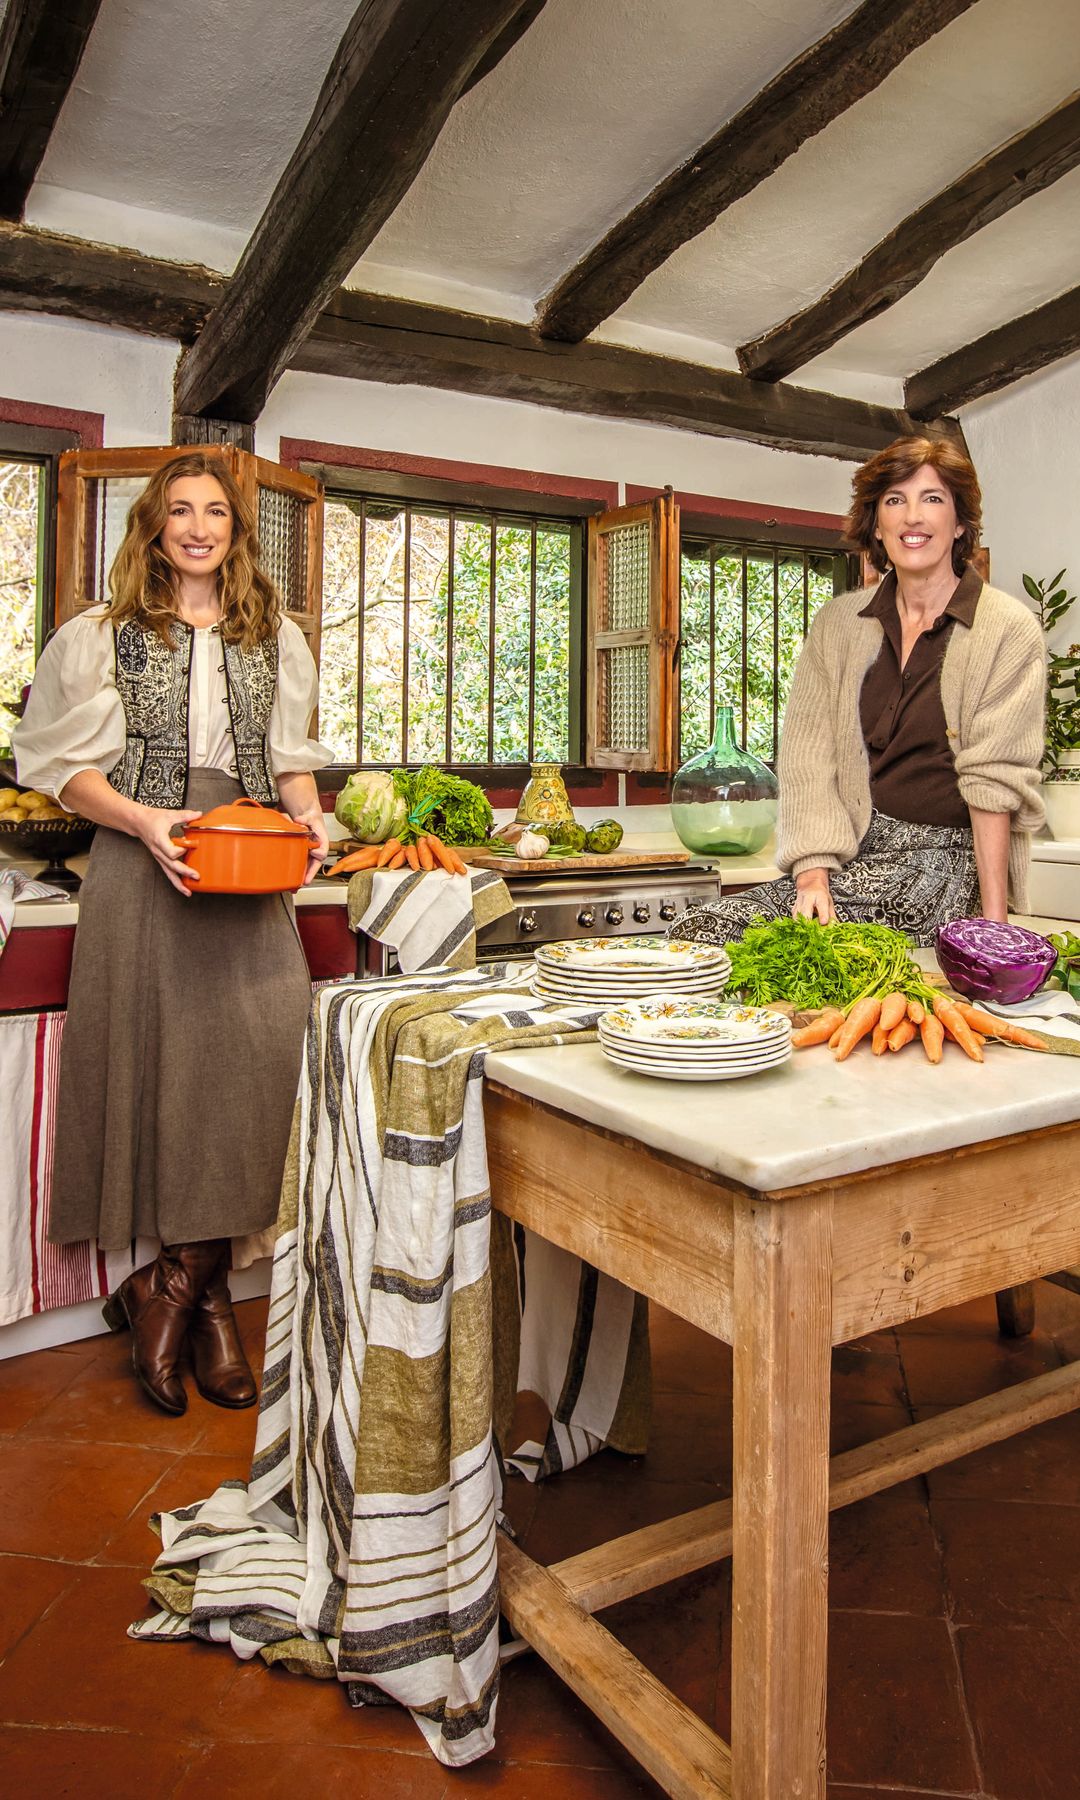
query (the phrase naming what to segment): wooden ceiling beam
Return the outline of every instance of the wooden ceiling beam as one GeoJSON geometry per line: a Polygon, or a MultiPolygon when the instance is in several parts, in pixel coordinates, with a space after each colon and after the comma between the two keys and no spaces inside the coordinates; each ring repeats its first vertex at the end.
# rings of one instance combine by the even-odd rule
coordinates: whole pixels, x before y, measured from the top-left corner
{"type": "Polygon", "coordinates": [[[948,412],[998,390],[1061,359],[1080,349],[1080,287],[1076,287],[1026,314],[1011,321],[911,376],[904,387],[908,412],[921,419],[935,417],[940,410],[948,412]]]}
{"type": "Polygon", "coordinates": [[[907,56],[971,6],[975,0],[894,0],[886,7],[878,0],[866,0],[846,19],[787,66],[725,126],[623,218],[561,280],[540,306],[536,323],[542,335],[578,343],[622,305],[647,276],[775,170],[805,142],[883,81],[907,56]]]}
{"type": "Polygon", "coordinates": [[[227,289],[227,278],[200,265],[181,264],[28,226],[0,221],[0,306],[1,310],[50,314],[90,321],[190,344],[227,289]]]}
{"type": "Polygon", "coordinates": [[[221,301],[178,368],[176,411],[254,421],[281,371],[288,366],[324,306],[410,188],[472,72],[518,19],[519,0],[366,0],[358,8],[342,40],[303,137],[281,177],[221,301]]]}
{"type": "Polygon", "coordinates": [[[321,315],[317,327],[292,359],[294,369],[383,383],[407,383],[517,401],[566,411],[757,442],[776,448],[858,461],[913,427],[903,411],[781,384],[766,388],[739,374],[605,344],[568,345],[544,340],[528,326],[342,289],[321,315]]]}
{"type": "Polygon", "coordinates": [[[0,25],[0,219],[20,219],[52,131],[71,86],[102,0],[9,0],[0,25]]]}
{"type": "Polygon", "coordinates": [[[517,11],[483,56],[477,63],[462,88],[462,94],[467,93],[490,73],[525,34],[543,9],[547,0],[521,0],[517,11]]]}
{"type": "MultiPolygon", "coordinates": [[[[343,288],[332,297],[289,365],[296,369],[385,383],[414,383],[713,435],[747,439],[780,448],[858,461],[912,426],[902,411],[781,384],[766,387],[738,374],[597,343],[571,346],[545,341],[530,327],[343,288]]],[[[22,226],[0,224],[0,308],[81,318],[184,342],[192,342],[226,289],[225,278],[199,266],[173,263],[22,226]]]]}
{"type": "Polygon", "coordinates": [[[743,373],[766,382],[778,381],[830,348],[851,331],[886,310],[922,281],[942,255],[1009,211],[1031,195],[1045,189],[1080,164],[1080,93],[1074,93],[1064,104],[982,160],[905,219],[817,301],[737,351],[743,373]]]}

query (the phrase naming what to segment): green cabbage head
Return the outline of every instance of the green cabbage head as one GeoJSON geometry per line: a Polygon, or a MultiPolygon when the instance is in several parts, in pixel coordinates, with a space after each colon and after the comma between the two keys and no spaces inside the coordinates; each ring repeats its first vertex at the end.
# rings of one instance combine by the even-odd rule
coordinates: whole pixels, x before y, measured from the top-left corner
{"type": "Polygon", "coordinates": [[[353,837],[364,843],[382,843],[392,836],[400,835],[407,822],[406,800],[398,795],[391,774],[381,771],[358,771],[351,775],[338,795],[335,805],[335,816],[348,830],[353,837]]]}

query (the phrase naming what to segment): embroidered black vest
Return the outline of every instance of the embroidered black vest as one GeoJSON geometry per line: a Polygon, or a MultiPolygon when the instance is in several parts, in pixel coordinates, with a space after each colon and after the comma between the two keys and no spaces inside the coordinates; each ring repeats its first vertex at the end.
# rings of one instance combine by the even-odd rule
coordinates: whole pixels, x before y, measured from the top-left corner
{"type": "MultiPolygon", "coordinates": [[[[188,770],[188,722],[193,630],[182,621],[176,621],[180,641],[174,649],[166,645],[158,634],[129,621],[114,629],[117,686],[125,712],[127,736],[123,757],[107,777],[113,787],[129,798],[153,806],[177,810],[185,805],[188,770]]],[[[270,767],[266,735],[275,696],[278,667],[277,635],[268,637],[249,651],[236,644],[222,643],[231,731],[235,748],[234,772],[246,795],[269,805],[279,800],[270,767]]]]}

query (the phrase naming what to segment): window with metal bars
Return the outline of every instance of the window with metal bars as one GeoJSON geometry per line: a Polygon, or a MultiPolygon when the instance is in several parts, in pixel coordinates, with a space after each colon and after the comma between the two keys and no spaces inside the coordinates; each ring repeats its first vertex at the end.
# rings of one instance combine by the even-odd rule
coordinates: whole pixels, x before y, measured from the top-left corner
{"type": "Polygon", "coordinates": [[[735,706],[736,733],[742,746],[770,762],[775,761],[782,718],[797,657],[814,611],[849,582],[849,558],[829,551],[772,544],[758,545],[683,533],[681,548],[681,756],[684,760],[705,748],[712,738],[718,704],[735,706]]]}
{"type": "Polygon", "coordinates": [[[21,690],[32,678],[36,660],[51,625],[55,577],[56,473],[60,452],[77,442],[74,433],[36,427],[5,424],[0,429],[0,758],[9,754],[10,733],[21,708],[21,690]]]}
{"type": "Polygon", "coordinates": [[[581,601],[584,547],[581,520],[330,491],[324,510],[324,577],[321,652],[320,736],[340,763],[371,766],[426,762],[485,767],[543,761],[574,762],[581,754],[581,601]]]}

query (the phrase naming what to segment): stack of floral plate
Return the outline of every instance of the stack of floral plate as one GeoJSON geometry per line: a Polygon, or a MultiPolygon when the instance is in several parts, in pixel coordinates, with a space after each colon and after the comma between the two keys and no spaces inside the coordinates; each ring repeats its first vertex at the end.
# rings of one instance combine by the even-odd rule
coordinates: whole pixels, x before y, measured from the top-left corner
{"type": "Polygon", "coordinates": [[[730,958],[720,946],[650,936],[628,936],[555,942],[537,948],[534,992],[545,997],[583,1004],[605,1005],[611,1002],[672,994],[700,997],[715,996],[722,992],[730,975],[730,958]]]}
{"type": "Polygon", "coordinates": [[[597,1024],[603,1053],[623,1069],[667,1079],[705,1081],[736,1079],[776,1067],[791,1057],[791,1021],[767,1010],[713,1000],[672,997],[629,1002],[604,1013],[597,1024]]]}

